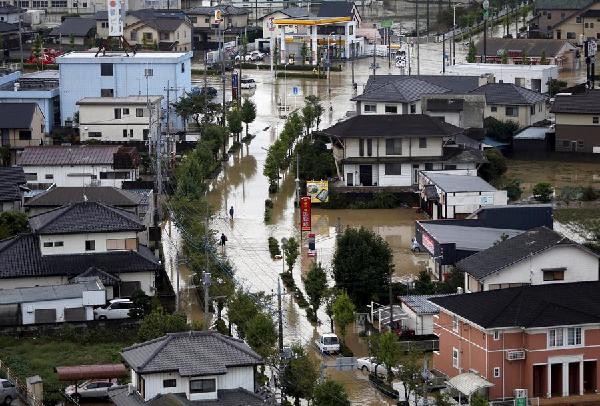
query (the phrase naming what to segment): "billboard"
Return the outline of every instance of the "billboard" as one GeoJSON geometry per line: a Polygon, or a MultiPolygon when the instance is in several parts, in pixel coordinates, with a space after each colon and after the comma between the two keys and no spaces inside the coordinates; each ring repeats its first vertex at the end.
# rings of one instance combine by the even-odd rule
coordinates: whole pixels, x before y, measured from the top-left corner
{"type": "Polygon", "coordinates": [[[328,202],[329,193],[328,190],[328,180],[308,180],[307,183],[307,195],[310,197],[311,203],[324,203],[328,202]]]}
{"type": "Polygon", "coordinates": [[[300,221],[301,231],[311,231],[311,198],[307,196],[303,196],[305,197],[301,197],[300,202],[301,219],[300,221]]]}
{"type": "Polygon", "coordinates": [[[107,0],[107,13],[109,29],[108,36],[111,37],[119,37],[123,36],[123,29],[124,23],[123,23],[125,11],[125,5],[124,0],[107,0]]]}

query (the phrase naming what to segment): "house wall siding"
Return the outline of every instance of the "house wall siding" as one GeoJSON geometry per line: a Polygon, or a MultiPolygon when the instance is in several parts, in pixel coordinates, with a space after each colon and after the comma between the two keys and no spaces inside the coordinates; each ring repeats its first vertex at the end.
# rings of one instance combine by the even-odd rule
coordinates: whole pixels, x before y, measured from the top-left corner
{"type": "MultiPolygon", "coordinates": [[[[35,324],[35,309],[56,309],[56,322],[65,322],[64,313],[65,309],[76,308],[83,307],[83,303],[82,298],[73,298],[71,299],[65,299],[49,301],[25,303],[23,304],[21,309],[22,315],[22,322],[24,325],[29,324],[35,324]]],[[[93,320],[94,318],[93,310],[92,306],[85,306],[86,316],[86,320],[93,320]]]]}
{"type": "Polygon", "coordinates": [[[25,174],[36,174],[38,179],[28,181],[28,183],[53,183],[60,187],[108,186],[121,188],[124,180],[136,180],[139,174],[137,169],[114,170],[111,164],[105,165],[89,165],[67,166],[43,166],[23,165],[25,174]],[[100,179],[100,172],[105,172],[109,173],[113,172],[128,173],[128,179],[100,179]],[[53,177],[49,179],[44,178],[47,174],[53,177]],[[85,177],[80,175],[85,173],[85,177]],[[97,177],[92,180],[92,176],[97,177]]]}
{"type": "Polygon", "coordinates": [[[134,231],[123,231],[125,232],[105,233],[89,233],[71,234],[49,235],[40,235],[40,248],[43,255],[62,255],[66,254],[99,253],[107,252],[107,239],[120,239],[137,238],[137,233],[134,231]],[[85,251],[85,241],[90,240],[95,241],[95,251],[85,251]],[[44,247],[44,242],[55,242],[58,241],[63,241],[63,247],[44,247]]]}

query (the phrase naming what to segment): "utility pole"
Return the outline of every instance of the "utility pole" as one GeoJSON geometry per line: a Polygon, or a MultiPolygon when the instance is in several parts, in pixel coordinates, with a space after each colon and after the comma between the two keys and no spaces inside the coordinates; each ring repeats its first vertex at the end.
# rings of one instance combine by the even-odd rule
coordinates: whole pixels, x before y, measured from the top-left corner
{"type": "Polygon", "coordinates": [[[489,0],[484,0],[483,2],[484,14],[484,26],[483,33],[484,31],[483,42],[483,52],[482,61],[480,62],[486,63],[487,49],[487,21],[489,13],[489,0]]]}
{"type": "MultiPolygon", "coordinates": [[[[224,50],[224,34],[221,28],[221,22],[219,22],[218,31],[220,57],[221,61],[221,68],[222,90],[222,126],[225,127],[226,123],[226,77],[225,73],[224,50]]],[[[224,152],[225,155],[225,149],[224,152]]]]}
{"type": "Polygon", "coordinates": [[[352,55],[351,61],[352,81],[353,89],[356,87],[355,76],[354,64],[355,54],[354,42],[352,42],[351,45],[351,57],[352,55]]]}
{"type": "Polygon", "coordinates": [[[206,270],[203,277],[204,299],[204,321],[203,330],[208,332],[209,328],[209,288],[211,284],[211,273],[206,270]]]}
{"type": "Polygon", "coordinates": [[[391,37],[390,32],[390,28],[386,28],[388,51],[388,70],[392,69],[391,68],[391,40],[390,42],[391,37]]]}
{"type": "Polygon", "coordinates": [[[415,9],[416,31],[416,37],[417,67],[417,75],[420,75],[420,51],[419,24],[419,17],[418,8],[419,0],[415,1],[415,9]]]}
{"type": "Polygon", "coordinates": [[[445,73],[445,68],[446,64],[445,60],[446,56],[445,37],[445,33],[444,32],[442,33],[443,39],[443,47],[442,64],[443,69],[442,71],[444,75],[445,73]]]}
{"type": "Polygon", "coordinates": [[[423,360],[424,363],[423,368],[422,374],[423,382],[422,387],[423,399],[422,406],[427,406],[429,405],[427,396],[427,392],[429,376],[427,357],[425,356],[423,360]]]}
{"type": "MultiPolygon", "coordinates": [[[[373,59],[372,63],[373,75],[374,77],[376,74],[376,57],[377,45],[377,41],[376,34],[374,34],[373,45],[373,59]]],[[[377,26],[378,25],[374,24],[374,28],[377,29],[377,26]]]]}
{"type": "Polygon", "coordinates": [[[283,351],[283,330],[282,311],[281,288],[280,279],[278,276],[277,284],[278,306],[278,326],[279,330],[278,341],[280,355],[283,351]]]}
{"type": "MultiPolygon", "coordinates": [[[[296,152],[296,177],[295,181],[296,185],[296,199],[295,204],[296,202],[296,207],[299,207],[300,191],[300,178],[299,165],[299,161],[300,157],[298,152],[296,152]]],[[[311,139],[312,137],[312,132],[311,134],[311,139]]]]}
{"type": "MultiPolygon", "coordinates": [[[[19,24],[18,28],[19,32],[19,37],[20,57],[20,64],[21,72],[24,68],[23,47],[22,34],[22,17],[23,16],[19,15],[19,24]]],[[[43,48],[42,51],[43,53],[43,48]]]]}

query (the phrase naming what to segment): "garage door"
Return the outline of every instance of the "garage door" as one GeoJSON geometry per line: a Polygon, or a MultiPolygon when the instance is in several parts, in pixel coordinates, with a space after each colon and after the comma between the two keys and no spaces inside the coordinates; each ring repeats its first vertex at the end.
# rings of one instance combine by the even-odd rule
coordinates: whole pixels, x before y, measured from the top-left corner
{"type": "Polygon", "coordinates": [[[134,292],[141,289],[141,282],[137,281],[128,281],[126,282],[121,282],[120,287],[120,297],[131,297],[134,292]]]}
{"type": "Polygon", "coordinates": [[[56,310],[54,309],[36,309],[34,315],[35,319],[35,323],[55,323],[56,321],[56,310]]]}
{"type": "Polygon", "coordinates": [[[83,306],[78,308],[65,308],[64,311],[64,317],[65,321],[85,321],[86,319],[86,310],[83,306]]]}

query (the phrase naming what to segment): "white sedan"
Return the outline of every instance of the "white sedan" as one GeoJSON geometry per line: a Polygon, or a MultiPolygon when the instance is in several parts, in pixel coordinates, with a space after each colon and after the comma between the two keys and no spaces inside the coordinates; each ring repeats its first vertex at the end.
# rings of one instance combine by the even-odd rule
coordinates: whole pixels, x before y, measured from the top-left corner
{"type": "MultiPolygon", "coordinates": [[[[363,357],[361,358],[357,358],[357,368],[363,371],[369,373],[375,372],[376,367],[377,374],[381,376],[387,376],[387,369],[385,365],[377,363],[376,357],[363,357]]],[[[392,367],[392,371],[395,375],[399,373],[399,369],[396,367],[392,367]]]]}

